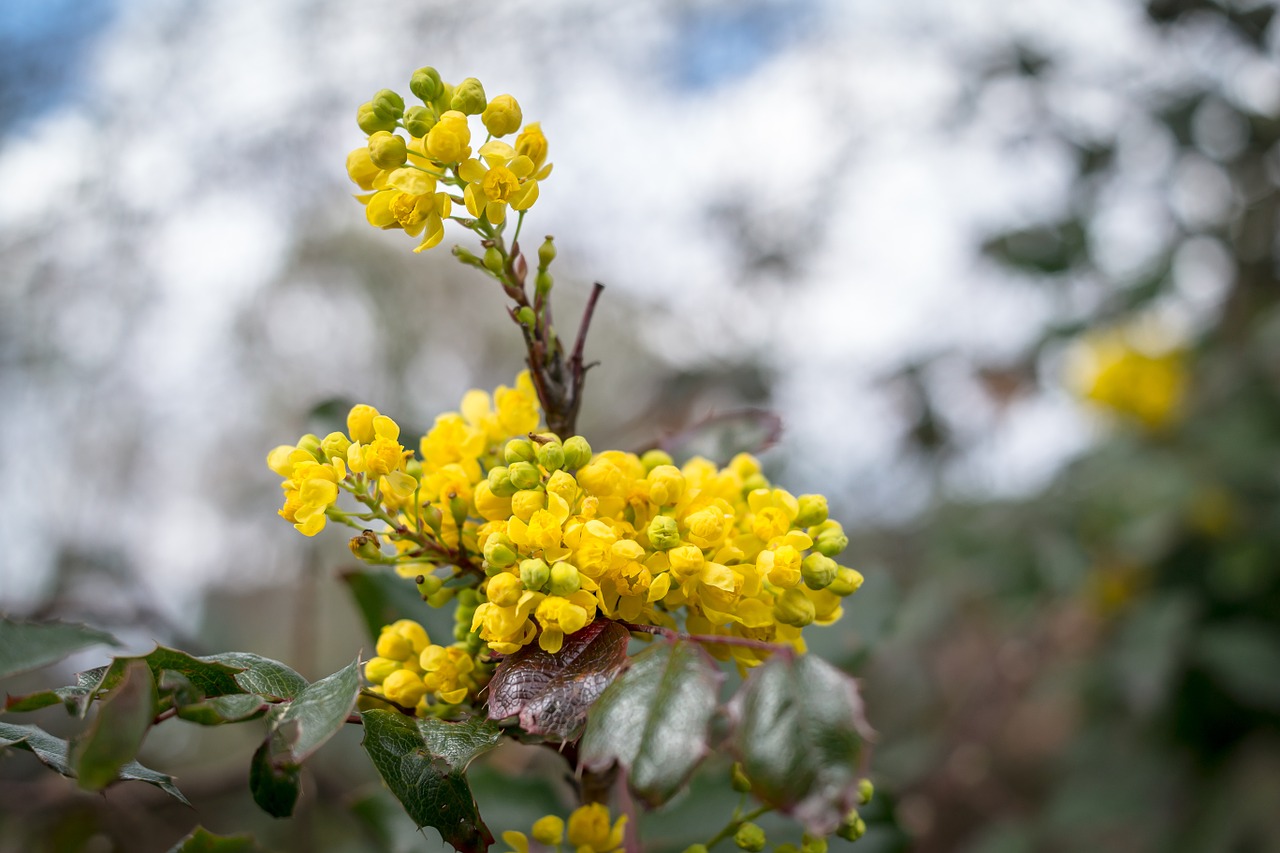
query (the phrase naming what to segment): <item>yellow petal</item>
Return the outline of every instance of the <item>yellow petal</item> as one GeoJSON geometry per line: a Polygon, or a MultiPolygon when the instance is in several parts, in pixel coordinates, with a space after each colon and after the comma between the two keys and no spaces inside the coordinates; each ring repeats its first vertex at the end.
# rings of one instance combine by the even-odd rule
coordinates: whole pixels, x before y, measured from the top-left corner
{"type": "Polygon", "coordinates": [[[486,143],[480,148],[478,153],[492,166],[497,165],[503,165],[510,161],[516,154],[515,150],[510,144],[495,139],[486,143]]]}
{"type": "Polygon", "coordinates": [[[366,207],[366,213],[367,219],[371,225],[381,228],[395,227],[396,221],[390,209],[390,203],[397,194],[393,189],[379,192],[371,199],[366,207]]]}
{"type": "Polygon", "coordinates": [[[465,189],[464,194],[465,205],[469,213],[474,217],[480,217],[480,210],[477,199],[476,184],[468,184],[465,189]]]}
{"type": "Polygon", "coordinates": [[[475,159],[467,159],[459,167],[459,174],[462,179],[469,183],[478,182],[482,180],[488,169],[479,161],[475,159]]]}
{"type": "Polygon", "coordinates": [[[527,155],[519,155],[510,162],[507,167],[519,178],[525,178],[529,176],[534,172],[535,166],[532,160],[527,155]]]}
{"type": "Polygon", "coordinates": [[[413,250],[416,252],[421,252],[434,247],[440,243],[444,235],[444,231],[442,221],[438,215],[434,214],[428,218],[426,225],[426,233],[421,243],[413,250]]]}
{"type": "Polygon", "coordinates": [[[517,210],[525,210],[532,206],[537,200],[539,193],[538,182],[534,180],[528,180],[519,187],[511,196],[509,200],[513,208],[517,210]]]}
{"type": "Polygon", "coordinates": [[[390,173],[387,179],[388,184],[404,192],[414,195],[421,195],[435,191],[435,180],[421,170],[406,167],[397,169],[390,173]]]}
{"type": "Polygon", "coordinates": [[[500,225],[504,222],[506,214],[506,203],[498,201],[489,201],[485,208],[485,214],[491,225],[500,225]]]}

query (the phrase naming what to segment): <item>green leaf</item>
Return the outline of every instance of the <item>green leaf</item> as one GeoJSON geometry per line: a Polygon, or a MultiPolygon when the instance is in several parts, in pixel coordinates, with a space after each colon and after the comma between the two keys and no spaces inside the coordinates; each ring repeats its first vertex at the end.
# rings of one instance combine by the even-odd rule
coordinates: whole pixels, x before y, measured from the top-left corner
{"type": "Polygon", "coordinates": [[[1193,649],[1194,658],[1232,695],[1243,704],[1263,710],[1280,711],[1280,633],[1260,624],[1238,623],[1209,627],[1202,630],[1193,649]]]}
{"type": "Polygon", "coordinates": [[[275,765],[299,765],[343,726],[355,706],[359,690],[358,658],[341,670],[306,687],[289,703],[277,706],[272,713],[271,758],[275,765]]]}
{"type": "Polygon", "coordinates": [[[548,736],[564,741],[576,739],[585,724],[588,711],[625,664],[629,632],[617,623],[604,619],[597,619],[574,634],[566,636],[561,650],[553,655],[532,644],[503,659],[489,684],[489,718],[496,721],[518,716],[521,729],[531,734],[548,736]]]}
{"type": "Polygon", "coordinates": [[[709,723],[718,705],[719,689],[724,677],[706,652],[694,643],[659,642],[632,658],[629,667],[608,687],[590,712],[581,745],[582,762],[590,771],[604,771],[616,762],[628,771],[628,782],[633,792],[651,806],[660,806],[680,790],[699,762],[708,754],[709,723]]]}
{"type": "Polygon", "coordinates": [[[731,703],[730,712],[736,724],[730,744],[752,784],[752,793],[763,802],[793,815],[811,835],[830,835],[858,800],[859,765],[863,742],[871,737],[855,682],[849,676],[814,655],[776,656],[753,670],[731,703]]]}
{"type": "Polygon", "coordinates": [[[244,670],[233,675],[236,684],[246,692],[273,699],[292,699],[308,686],[306,679],[285,664],[255,654],[240,652],[229,652],[198,658],[201,661],[226,665],[244,670]]]}
{"type": "Polygon", "coordinates": [[[108,667],[96,689],[99,694],[113,689],[123,677],[125,669],[134,661],[143,661],[149,667],[156,682],[160,682],[163,672],[167,670],[179,674],[187,679],[196,690],[207,697],[237,694],[246,692],[237,682],[235,677],[241,668],[218,662],[202,660],[181,651],[159,646],[146,656],[115,658],[108,667]]]}
{"type": "Polygon", "coordinates": [[[7,696],[4,710],[23,712],[36,710],[60,703],[64,704],[68,712],[79,717],[83,717],[107,669],[103,666],[76,674],[77,685],[53,689],[15,697],[7,696]]]}
{"type": "Polygon", "coordinates": [[[451,723],[435,719],[417,720],[394,711],[375,709],[362,712],[364,727],[363,745],[379,774],[418,827],[429,826],[438,830],[445,841],[463,853],[487,850],[495,839],[482,820],[464,775],[467,767],[474,758],[496,745],[502,732],[494,722],[475,717],[461,723],[451,723]]]}
{"type": "Polygon", "coordinates": [[[145,662],[134,659],[125,669],[122,679],[101,703],[96,717],[89,729],[75,740],[71,753],[79,784],[84,790],[99,791],[115,780],[121,768],[135,757],[152,722],[157,693],[154,677],[145,662]]]}
{"type": "Polygon", "coordinates": [[[299,783],[300,771],[298,765],[279,765],[273,762],[271,756],[271,738],[267,739],[255,752],[250,765],[250,787],[252,796],[256,804],[270,815],[278,818],[289,817],[292,813],[299,795],[299,783]]]}
{"type": "Polygon", "coordinates": [[[198,825],[194,830],[170,849],[167,853],[263,853],[263,848],[259,847],[251,836],[244,834],[229,836],[221,836],[211,833],[198,825]]]}
{"type": "Polygon", "coordinates": [[[202,725],[211,726],[244,721],[258,717],[267,711],[269,706],[260,695],[253,694],[244,694],[231,696],[216,697],[195,703],[178,706],[177,716],[185,720],[202,725]]]}
{"type": "Polygon", "coordinates": [[[383,626],[390,624],[403,617],[423,609],[423,601],[414,584],[389,570],[368,570],[354,569],[341,572],[340,577],[349,587],[371,638],[377,640],[383,626]]]}
{"type": "Polygon", "coordinates": [[[78,650],[101,644],[120,646],[119,641],[109,633],[78,624],[54,621],[41,623],[23,622],[0,616],[0,678],[36,669],[55,662],[78,650]]]}
{"type": "MultiPolygon", "coordinates": [[[[30,751],[42,762],[59,773],[70,778],[75,778],[75,773],[68,759],[69,743],[50,734],[35,726],[10,724],[0,721],[0,747],[12,747],[30,751]]],[[[147,768],[135,761],[129,761],[119,770],[118,781],[143,781],[157,786],[186,805],[191,805],[178,789],[174,786],[172,777],[147,768]]]]}

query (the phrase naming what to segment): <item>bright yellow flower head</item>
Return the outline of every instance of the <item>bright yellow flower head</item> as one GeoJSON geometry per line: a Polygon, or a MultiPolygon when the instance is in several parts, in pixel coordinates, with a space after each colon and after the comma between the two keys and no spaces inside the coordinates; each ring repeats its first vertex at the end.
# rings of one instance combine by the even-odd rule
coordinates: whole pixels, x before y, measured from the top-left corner
{"type": "Polygon", "coordinates": [[[526,155],[518,154],[512,146],[499,140],[490,140],[479,149],[480,159],[468,159],[459,166],[459,174],[467,184],[464,194],[467,209],[474,217],[484,215],[491,224],[498,225],[504,222],[508,203],[514,210],[523,211],[532,206],[538,197],[538,181],[532,176],[536,170],[533,161],[526,155]]]}
{"type": "Polygon", "coordinates": [[[610,827],[610,817],[607,807],[597,802],[579,807],[570,815],[567,826],[567,837],[569,844],[575,847],[578,853],[609,853],[621,846],[628,816],[622,815],[610,827]]]}
{"type": "Polygon", "coordinates": [[[521,123],[523,119],[521,110],[515,98],[507,93],[497,96],[489,101],[481,116],[482,123],[491,134],[496,137],[505,136],[519,129],[521,123]]]}
{"type": "Polygon", "coordinates": [[[460,111],[450,110],[443,113],[436,124],[431,128],[426,139],[426,149],[430,156],[441,163],[448,164],[458,163],[470,156],[470,131],[466,115],[460,111]]]}
{"type": "Polygon", "coordinates": [[[534,168],[534,177],[538,180],[543,180],[551,173],[552,165],[546,163],[548,148],[547,140],[540,127],[540,123],[535,122],[526,125],[517,138],[515,148],[517,154],[528,157],[532,161],[534,168]]]}
{"type": "Polygon", "coordinates": [[[376,192],[365,200],[367,219],[372,226],[385,229],[401,229],[411,236],[423,235],[422,241],[415,251],[420,252],[438,245],[443,237],[443,219],[450,215],[452,202],[447,192],[436,192],[436,179],[420,169],[406,166],[389,172],[379,173],[372,184],[376,192]]]}

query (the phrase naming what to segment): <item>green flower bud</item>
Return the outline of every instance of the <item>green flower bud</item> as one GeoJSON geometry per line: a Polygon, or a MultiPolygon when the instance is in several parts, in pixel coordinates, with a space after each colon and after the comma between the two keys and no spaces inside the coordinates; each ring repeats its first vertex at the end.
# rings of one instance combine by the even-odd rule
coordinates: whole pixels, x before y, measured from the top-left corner
{"type": "Polygon", "coordinates": [[[374,110],[372,103],[364,103],[357,110],[357,123],[361,130],[367,134],[371,134],[380,131],[393,131],[396,127],[396,122],[394,117],[388,119],[377,114],[374,110]]]}
{"type": "Polygon", "coordinates": [[[514,564],[517,559],[517,554],[514,546],[510,539],[503,534],[493,534],[487,540],[484,549],[484,556],[487,564],[486,573],[489,575],[488,566],[498,570],[504,569],[514,564]]]}
{"type": "Polygon", "coordinates": [[[547,235],[538,250],[539,269],[546,269],[556,257],[556,251],[554,243],[554,239],[552,235],[547,235]]]}
{"type": "Polygon", "coordinates": [[[801,589],[796,588],[787,590],[777,599],[773,610],[776,621],[796,627],[803,627],[811,624],[814,620],[816,613],[814,604],[804,593],[801,589]]]}
{"type": "Polygon", "coordinates": [[[368,143],[370,158],[379,169],[390,170],[402,166],[407,160],[407,147],[403,137],[384,131],[378,131],[370,136],[368,143]]]}
{"type": "Polygon", "coordinates": [[[862,837],[866,831],[866,825],[856,810],[852,810],[844,818],[836,832],[837,836],[848,841],[856,841],[862,837]]]}
{"type": "Polygon", "coordinates": [[[544,270],[538,270],[535,276],[535,292],[539,295],[545,297],[551,290],[553,286],[553,278],[549,273],[544,270]]]}
{"type": "Polygon", "coordinates": [[[526,305],[519,308],[516,313],[516,320],[527,329],[532,329],[536,323],[536,316],[532,308],[526,305]]]}
{"type": "Polygon", "coordinates": [[[645,452],[641,457],[641,462],[647,475],[651,471],[655,468],[661,465],[674,465],[674,461],[670,455],[664,451],[656,448],[645,452]]]}
{"type": "Polygon", "coordinates": [[[810,532],[815,541],[814,549],[828,557],[834,557],[841,553],[848,545],[848,539],[841,525],[837,522],[829,520],[817,526],[817,533],[810,532]]]}
{"type": "Polygon", "coordinates": [[[541,444],[537,450],[538,463],[550,473],[560,470],[565,464],[565,454],[562,444],[557,441],[541,444]]]}
{"type": "Polygon", "coordinates": [[[378,91],[370,102],[374,112],[379,118],[396,122],[403,114],[405,107],[402,97],[391,89],[383,89],[378,91]]]}
{"type": "Polygon", "coordinates": [[[519,129],[523,119],[522,112],[516,100],[510,94],[503,94],[492,99],[482,111],[481,120],[486,129],[495,137],[501,137],[514,132],[519,129]]]}
{"type": "Polygon", "coordinates": [[[708,853],[708,849],[705,844],[698,843],[688,846],[682,853],[708,853]]]}
{"type": "Polygon", "coordinates": [[[450,512],[457,527],[460,531],[464,527],[465,521],[468,514],[468,502],[456,494],[452,494],[448,499],[450,512]]]}
{"type": "Polygon", "coordinates": [[[317,461],[324,463],[329,461],[324,455],[320,438],[313,434],[307,434],[300,437],[297,447],[306,451],[312,455],[317,461]]]}
{"type": "Polygon", "coordinates": [[[468,115],[477,115],[482,113],[487,105],[485,94],[482,86],[479,80],[475,78],[467,78],[454,88],[450,103],[450,108],[468,115]]]}
{"type": "Polygon", "coordinates": [[[819,553],[813,553],[805,557],[801,566],[801,574],[806,585],[815,590],[826,588],[836,579],[839,567],[834,560],[819,553]]]}
{"type": "Polygon", "coordinates": [[[473,611],[482,601],[479,591],[474,588],[466,587],[459,590],[457,597],[460,608],[469,608],[473,611]]]}
{"type": "Polygon", "coordinates": [[[336,457],[346,460],[347,450],[351,443],[345,434],[341,432],[332,432],[325,437],[320,443],[321,451],[324,455],[326,462],[336,457]]]}
{"type": "Polygon", "coordinates": [[[403,118],[403,124],[405,128],[413,137],[422,138],[427,136],[431,129],[438,122],[435,114],[430,108],[422,106],[411,106],[406,109],[403,118]]]}
{"type": "Polygon", "coordinates": [[[564,469],[575,470],[584,466],[591,460],[592,450],[588,442],[584,437],[575,435],[567,439],[562,445],[564,454],[564,469]]]}
{"type": "Polygon", "coordinates": [[[419,575],[415,580],[417,588],[422,598],[425,600],[440,590],[443,585],[443,580],[433,574],[419,575]]]}
{"type": "Polygon", "coordinates": [[[827,853],[828,847],[828,843],[825,837],[819,836],[814,836],[807,833],[802,834],[802,843],[800,853],[827,853]]]}
{"type": "Polygon", "coordinates": [[[423,101],[428,103],[434,100],[442,93],[443,85],[439,74],[433,67],[428,66],[417,69],[413,74],[410,83],[410,91],[417,97],[423,101]]]}
{"type": "Polygon", "coordinates": [[[488,484],[491,492],[498,497],[511,497],[518,490],[511,481],[508,466],[496,466],[488,471],[488,484]]]}
{"type": "Polygon", "coordinates": [[[385,561],[377,535],[370,530],[365,530],[349,540],[349,547],[354,556],[364,561],[377,563],[385,561]]]}
{"type": "Polygon", "coordinates": [[[452,250],[453,255],[462,263],[475,267],[483,267],[483,261],[473,253],[466,249],[460,246],[455,246],[452,250]]]}
{"type": "Polygon", "coordinates": [[[863,585],[864,578],[857,570],[842,566],[837,569],[836,579],[826,588],[831,592],[839,596],[844,597],[856,592],[863,585]]]}
{"type": "Polygon", "coordinates": [[[443,514],[440,508],[433,504],[427,506],[422,509],[422,519],[433,532],[439,537],[441,531],[443,519],[443,514]]]}
{"type": "Polygon", "coordinates": [[[829,511],[827,497],[817,494],[806,494],[798,497],[799,511],[797,517],[793,520],[793,525],[798,528],[805,528],[817,525],[827,520],[829,511]]]}
{"type": "Polygon", "coordinates": [[[794,844],[788,842],[774,846],[774,853],[801,853],[800,849],[794,844]]]}
{"type": "Polygon", "coordinates": [[[454,626],[453,635],[455,640],[459,642],[465,641],[470,633],[469,628],[466,624],[459,623],[454,626]]]}
{"type": "Polygon", "coordinates": [[[516,462],[508,467],[510,480],[517,490],[534,489],[541,481],[541,474],[536,466],[528,462],[516,462]]]}
{"type": "Polygon", "coordinates": [[[510,465],[520,462],[532,463],[536,458],[536,451],[532,442],[523,438],[517,438],[509,441],[505,446],[504,455],[506,462],[510,465]]]}
{"type": "Polygon", "coordinates": [[[655,551],[666,551],[680,544],[680,537],[677,519],[668,516],[658,515],[653,518],[647,529],[650,545],[655,551]]]}
{"type": "Polygon", "coordinates": [[[485,252],[483,262],[485,268],[491,272],[497,274],[502,271],[504,264],[504,259],[500,250],[495,246],[489,246],[485,252]]]}
{"type": "Polygon", "coordinates": [[[568,562],[558,562],[550,568],[549,591],[552,595],[568,596],[580,589],[580,576],[577,568],[568,562]]]}
{"type": "Polygon", "coordinates": [[[432,608],[440,608],[446,606],[454,599],[456,592],[455,588],[443,587],[428,597],[427,602],[432,608]]]}
{"type": "Polygon", "coordinates": [[[523,560],[520,564],[520,576],[522,585],[528,590],[535,591],[540,591],[549,580],[551,575],[551,571],[546,562],[539,558],[523,560]]]}
{"type": "Polygon", "coordinates": [[[752,787],[750,780],[748,779],[742,766],[739,762],[734,762],[732,766],[731,775],[731,785],[734,791],[741,793],[747,793],[751,791],[752,787]]]}
{"type": "Polygon", "coordinates": [[[858,784],[859,805],[867,805],[872,799],[874,794],[874,787],[872,782],[868,779],[861,779],[858,784]]]}
{"type": "Polygon", "coordinates": [[[764,830],[756,824],[748,822],[741,825],[734,836],[734,843],[742,850],[752,853],[760,853],[766,845],[767,841],[764,830]]]}
{"type": "Polygon", "coordinates": [[[767,489],[771,486],[768,480],[761,472],[757,472],[747,477],[743,480],[743,492],[746,493],[759,489],[767,489]]]}

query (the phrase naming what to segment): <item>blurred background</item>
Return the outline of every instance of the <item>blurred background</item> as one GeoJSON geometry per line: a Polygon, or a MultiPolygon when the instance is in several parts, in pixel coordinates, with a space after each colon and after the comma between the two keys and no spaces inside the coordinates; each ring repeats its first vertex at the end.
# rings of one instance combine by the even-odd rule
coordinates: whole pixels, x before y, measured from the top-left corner
{"type": "MultiPolygon", "coordinates": [[[[753,407],[777,411],[785,431],[763,458],[772,477],[794,492],[825,492],[854,539],[844,558],[868,578],[837,627],[813,630],[815,648],[861,677],[879,743],[872,762],[878,793],[863,851],[1280,851],[1280,312],[1276,277],[1280,160],[1280,40],[1273,3],[1248,0],[863,0],[659,0],[646,4],[516,0],[507,3],[191,0],[12,0],[0,6],[0,421],[0,610],[21,617],[78,619],[113,631],[139,653],[156,641],[198,653],[245,649],[278,658],[316,679],[372,646],[341,574],[352,568],[341,530],[306,540],[278,517],[278,480],[264,465],[266,451],[307,431],[326,433],[352,402],[370,402],[418,434],[468,389],[511,382],[522,355],[496,291],[440,250],[416,257],[409,237],[369,230],[344,172],[358,105],[426,63],[518,98],[527,120],[541,120],[556,167],[526,227],[557,236],[559,318],[570,329],[592,280],[607,284],[587,354],[597,360],[580,426],[595,446],[644,447],[712,414],[753,407]]],[[[0,851],[165,850],[199,821],[218,833],[250,830],[276,851],[433,849],[380,788],[350,731],[310,762],[298,815],[274,822],[251,805],[245,777],[259,730],[168,725],[151,733],[142,761],[177,775],[196,812],[136,784],[91,797],[21,753],[0,759],[0,851]]],[[[481,809],[495,829],[520,828],[564,804],[565,787],[539,752],[500,750],[475,772],[481,809]]],[[[712,763],[691,795],[646,828],[656,851],[706,839],[708,812],[731,812],[723,766],[712,763]]],[[[46,686],[106,658],[100,651],[3,685],[13,695],[46,686]]],[[[69,723],[57,707],[30,720],[66,733],[69,723]]]]}

